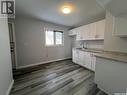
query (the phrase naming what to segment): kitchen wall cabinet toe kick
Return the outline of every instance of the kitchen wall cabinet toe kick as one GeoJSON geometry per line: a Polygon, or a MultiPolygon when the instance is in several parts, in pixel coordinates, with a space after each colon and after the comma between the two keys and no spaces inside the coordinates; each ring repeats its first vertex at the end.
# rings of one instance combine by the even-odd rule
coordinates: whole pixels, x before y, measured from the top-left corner
{"type": "Polygon", "coordinates": [[[73,54],[72,53],[73,58],[72,58],[74,63],[78,64],[93,71],[95,71],[96,59],[96,57],[92,55],[94,54],[90,52],[86,52],[78,49],[73,48],[75,49],[72,50],[73,54]]]}

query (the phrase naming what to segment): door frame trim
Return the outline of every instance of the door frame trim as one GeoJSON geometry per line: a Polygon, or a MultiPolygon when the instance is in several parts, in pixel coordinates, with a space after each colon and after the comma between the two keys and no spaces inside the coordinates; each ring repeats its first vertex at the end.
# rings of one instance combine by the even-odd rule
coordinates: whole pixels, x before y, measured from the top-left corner
{"type": "MultiPolygon", "coordinates": [[[[12,28],[13,32],[12,30],[13,36],[13,37],[15,48],[14,47],[15,53],[15,68],[14,69],[17,69],[18,66],[17,61],[17,54],[16,41],[16,37],[15,33],[14,22],[12,22],[8,21],[8,25],[9,23],[12,24],[12,28]]],[[[13,67],[11,68],[13,69],[13,67]]]]}

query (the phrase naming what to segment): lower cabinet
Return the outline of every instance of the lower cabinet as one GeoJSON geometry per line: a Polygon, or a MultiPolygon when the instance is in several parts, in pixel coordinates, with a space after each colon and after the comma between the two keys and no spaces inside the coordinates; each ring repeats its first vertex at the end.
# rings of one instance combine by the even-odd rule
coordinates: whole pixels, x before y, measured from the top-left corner
{"type": "Polygon", "coordinates": [[[78,50],[73,49],[72,51],[73,53],[72,54],[73,58],[72,59],[74,63],[79,63],[78,60],[79,58],[78,57],[79,53],[78,55],[78,50]]]}
{"type": "Polygon", "coordinates": [[[126,93],[127,89],[127,63],[113,60],[112,59],[108,59],[97,57],[96,59],[96,63],[95,78],[95,82],[98,86],[98,88],[99,88],[105,92],[109,95],[127,95],[126,93]],[[116,93],[118,94],[113,94],[116,93]]]}
{"type": "Polygon", "coordinates": [[[89,69],[93,71],[95,71],[96,59],[97,58],[93,56],[93,53],[89,52],[82,51],[77,49],[73,49],[72,53],[73,52],[72,56],[73,55],[72,59],[74,63],[78,64],[89,69]]]}
{"type": "Polygon", "coordinates": [[[95,70],[96,62],[96,58],[92,53],[91,56],[91,68],[94,72],[95,70]]]}
{"type": "MultiPolygon", "coordinates": [[[[78,50],[78,62],[77,63],[81,65],[84,65],[85,61],[84,60],[84,53],[82,51],[78,50]]],[[[77,50],[76,49],[76,51],[77,51],[77,50]]]]}
{"type": "Polygon", "coordinates": [[[84,53],[84,59],[83,59],[85,62],[84,66],[87,68],[92,70],[91,67],[91,63],[92,65],[91,60],[91,53],[87,52],[85,52],[81,51],[84,53]]]}

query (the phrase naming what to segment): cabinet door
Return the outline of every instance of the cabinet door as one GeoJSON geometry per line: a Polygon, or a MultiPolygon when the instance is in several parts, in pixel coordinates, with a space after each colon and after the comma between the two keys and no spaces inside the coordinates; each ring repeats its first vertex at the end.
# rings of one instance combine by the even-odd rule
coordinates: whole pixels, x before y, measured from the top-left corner
{"type": "Polygon", "coordinates": [[[96,39],[104,39],[105,26],[105,20],[101,20],[101,21],[96,22],[96,39]]]}
{"type": "Polygon", "coordinates": [[[83,30],[84,34],[83,36],[84,40],[89,40],[90,38],[90,25],[85,25],[83,28],[84,32],[83,30]]]}
{"type": "Polygon", "coordinates": [[[118,17],[114,17],[114,21],[113,25],[114,23],[114,28],[113,35],[116,36],[123,37],[127,37],[127,16],[120,16],[118,17]]]}
{"type": "Polygon", "coordinates": [[[84,66],[86,65],[84,65],[85,63],[85,55],[84,57],[85,52],[83,51],[79,51],[79,57],[78,55],[79,59],[79,62],[78,60],[79,64],[79,65],[84,66]]]}
{"type": "Polygon", "coordinates": [[[82,40],[83,39],[82,35],[82,31],[81,27],[77,28],[76,29],[77,33],[76,38],[76,40],[82,40]]]}
{"type": "Polygon", "coordinates": [[[96,38],[96,23],[93,23],[89,25],[90,29],[89,34],[88,34],[90,39],[93,40],[96,38]]]}
{"type": "Polygon", "coordinates": [[[96,58],[92,53],[91,56],[91,70],[94,71],[95,71],[96,62],[96,58]]]}
{"type": "Polygon", "coordinates": [[[89,26],[87,25],[83,25],[85,26],[82,26],[78,28],[77,29],[77,35],[76,40],[87,40],[88,38],[89,26]]]}
{"type": "Polygon", "coordinates": [[[76,35],[76,29],[71,29],[73,30],[69,30],[69,36],[73,36],[76,35]]]}
{"type": "Polygon", "coordinates": [[[72,55],[72,59],[74,63],[78,63],[78,50],[74,49],[73,48],[72,55]]]}
{"type": "Polygon", "coordinates": [[[85,67],[89,69],[91,69],[91,56],[89,52],[85,52],[85,58],[84,59],[85,63],[85,67]]]}

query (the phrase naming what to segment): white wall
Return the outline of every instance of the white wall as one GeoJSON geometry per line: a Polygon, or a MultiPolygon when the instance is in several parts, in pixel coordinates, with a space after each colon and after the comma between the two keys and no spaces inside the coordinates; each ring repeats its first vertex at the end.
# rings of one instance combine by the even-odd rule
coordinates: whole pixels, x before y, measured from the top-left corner
{"type": "Polygon", "coordinates": [[[110,12],[107,11],[106,14],[106,28],[105,35],[104,39],[105,37],[104,45],[104,49],[110,51],[124,52],[127,53],[127,38],[123,38],[117,37],[112,35],[113,31],[113,17],[110,13],[110,12]]]}
{"type": "Polygon", "coordinates": [[[4,19],[5,18],[0,18],[0,95],[7,95],[8,92],[11,84],[13,80],[12,76],[12,72],[11,59],[10,52],[9,37],[8,26],[8,22],[6,18],[4,19]]]}
{"type": "Polygon", "coordinates": [[[67,28],[58,26],[45,22],[40,21],[35,19],[22,17],[17,17],[15,21],[15,27],[16,37],[17,51],[18,63],[18,67],[27,66],[32,64],[36,64],[42,62],[50,61],[60,59],[67,58],[71,57],[71,42],[69,36],[68,38],[68,33],[67,28]],[[54,30],[64,30],[64,46],[48,47],[45,46],[45,40],[44,31],[44,27],[56,29],[54,30]]]}

